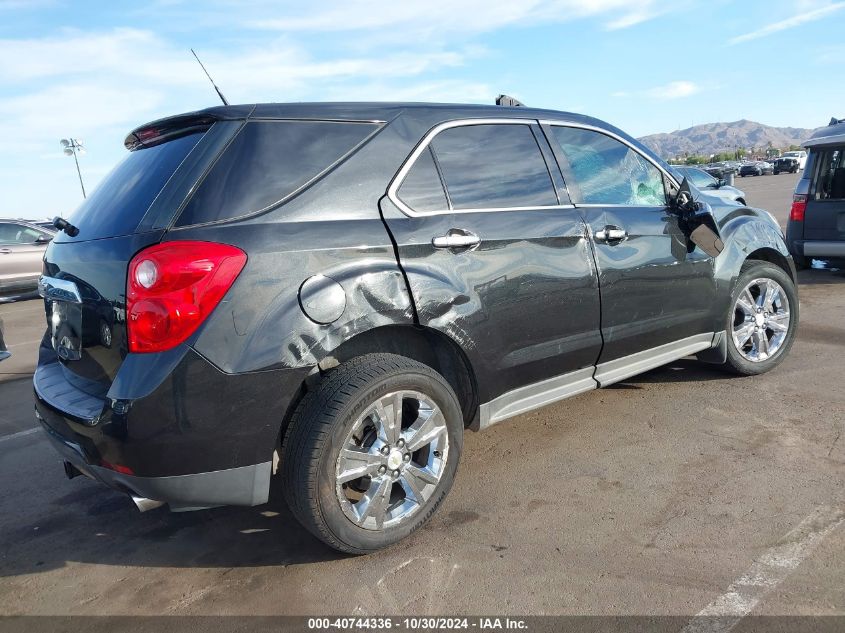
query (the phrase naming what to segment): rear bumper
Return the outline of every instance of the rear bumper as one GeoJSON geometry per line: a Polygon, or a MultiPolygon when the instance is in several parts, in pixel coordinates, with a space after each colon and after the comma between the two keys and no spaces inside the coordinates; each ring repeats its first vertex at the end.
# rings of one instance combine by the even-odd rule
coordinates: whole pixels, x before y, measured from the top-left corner
{"type": "Polygon", "coordinates": [[[794,241],[790,245],[794,252],[805,257],[836,258],[838,259],[845,258],[845,241],[830,241],[805,240],[801,241],[794,241]]]}
{"type": "Polygon", "coordinates": [[[98,398],[82,391],[53,355],[43,353],[33,380],[36,414],[56,450],[80,472],[112,488],[135,496],[169,503],[173,509],[227,505],[256,505],[267,501],[272,461],[287,410],[300,385],[308,368],[275,370],[248,374],[225,374],[187,347],[170,363],[151,355],[131,360],[128,355],[107,395],[98,398]]]}
{"type": "Polygon", "coordinates": [[[38,415],[41,425],[54,448],[65,461],[71,464],[84,475],[113,489],[136,497],[169,503],[171,510],[178,511],[225,505],[244,505],[251,506],[267,503],[273,462],[258,464],[225,470],[164,477],[142,477],[118,472],[89,463],[81,446],[57,433],[38,415]]]}

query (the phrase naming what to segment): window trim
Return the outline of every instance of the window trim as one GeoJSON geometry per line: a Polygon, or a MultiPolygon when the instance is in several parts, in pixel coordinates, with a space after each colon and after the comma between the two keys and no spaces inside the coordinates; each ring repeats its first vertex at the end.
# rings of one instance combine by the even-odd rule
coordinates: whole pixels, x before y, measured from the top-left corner
{"type": "MultiPolygon", "coordinates": [[[[559,127],[567,127],[592,131],[609,137],[623,144],[636,154],[651,164],[678,189],[681,185],[675,177],[655,160],[625,138],[609,130],[600,127],[587,124],[546,119],[539,120],[540,126],[559,127]]],[[[656,205],[605,204],[595,203],[577,203],[573,206],[580,208],[621,207],[652,208],[656,205]]],[[[557,159],[557,151],[563,152],[561,148],[552,146],[557,159]]],[[[573,184],[578,187],[577,178],[573,184]]],[[[580,186],[578,189],[580,197],[580,186]]],[[[571,187],[568,181],[567,186],[571,187]]]]}
{"type": "MultiPolygon", "coordinates": [[[[387,195],[396,207],[406,215],[412,217],[423,217],[453,214],[489,212],[504,212],[518,210],[542,210],[571,209],[575,206],[571,204],[563,204],[539,206],[489,207],[462,209],[451,209],[423,212],[414,210],[399,198],[398,191],[408,173],[422,153],[427,149],[438,134],[448,129],[478,125],[528,125],[539,151],[548,171],[550,167],[539,143],[530,126],[538,125],[538,120],[533,118],[469,118],[448,121],[440,123],[429,130],[407,158],[388,187],[387,195]]],[[[551,189],[555,197],[559,196],[554,179],[549,173],[551,189]]],[[[444,186],[448,202],[448,191],[445,184],[441,182],[444,186]]],[[[436,161],[436,152],[432,152],[436,161]]]]}

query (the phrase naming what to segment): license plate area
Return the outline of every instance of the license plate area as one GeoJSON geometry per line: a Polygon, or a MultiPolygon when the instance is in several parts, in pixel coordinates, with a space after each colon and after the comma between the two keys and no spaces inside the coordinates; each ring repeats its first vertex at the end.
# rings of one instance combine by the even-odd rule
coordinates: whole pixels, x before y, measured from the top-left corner
{"type": "Polygon", "coordinates": [[[49,302],[48,310],[53,348],[61,360],[72,361],[81,359],[82,339],[82,305],[53,300],[49,302]]]}
{"type": "Polygon", "coordinates": [[[39,281],[39,290],[45,301],[45,309],[53,347],[59,358],[65,361],[73,361],[80,360],[82,351],[82,303],[80,295],[75,283],[69,281],[46,277],[42,277],[39,281]]]}

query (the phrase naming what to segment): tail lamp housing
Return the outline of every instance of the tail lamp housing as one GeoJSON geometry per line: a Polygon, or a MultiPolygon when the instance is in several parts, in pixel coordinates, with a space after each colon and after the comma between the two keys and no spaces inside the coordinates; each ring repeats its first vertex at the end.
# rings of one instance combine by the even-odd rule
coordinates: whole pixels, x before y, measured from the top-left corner
{"type": "Polygon", "coordinates": [[[790,221],[795,221],[804,222],[808,196],[804,194],[796,194],[794,195],[789,217],[790,221]]]}
{"type": "Polygon", "coordinates": [[[129,352],[146,353],[166,351],[185,341],[213,311],[243,269],[247,259],[246,254],[238,248],[227,244],[196,241],[173,241],[154,245],[137,253],[129,264],[127,286],[127,327],[129,352]]]}

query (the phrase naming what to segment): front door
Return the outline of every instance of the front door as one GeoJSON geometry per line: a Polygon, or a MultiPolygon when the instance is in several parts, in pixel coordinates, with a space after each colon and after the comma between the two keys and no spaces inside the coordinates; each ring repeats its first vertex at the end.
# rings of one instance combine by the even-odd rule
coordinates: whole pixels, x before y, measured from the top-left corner
{"type": "Polygon", "coordinates": [[[715,328],[713,311],[716,295],[713,260],[699,249],[689,247],[687,237],[679,227],[677,216],[668,208],[663,173],[652,161],[621,139],[596,130],[562,125],[550,125],[545,128],[553,143],[571,195],[592,233],[601,291],[603,347],[595,377],[603,385],[633,375],[649,367],[710,346],[715,328]]]}
{"type": "Polygon", "coordinates": [[[477,120],[444,124],[435,129],[415,151],[382,202],[383,217],[397,245],[400,261],[408,279],[420,324],[444,333],[460,346],[475,368],[481,404],[532,384],[569,375],[558,384],[547,383],[534,394],[525,391],[510,404],[515,408],[556,388],[558,394],[582,391],[595,386],[592,375],[601,345],[597,279],[583,218],[569,203],[559,171],[536,121],[518,120],[494,123],[477,120]]]}

